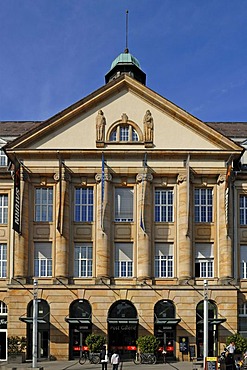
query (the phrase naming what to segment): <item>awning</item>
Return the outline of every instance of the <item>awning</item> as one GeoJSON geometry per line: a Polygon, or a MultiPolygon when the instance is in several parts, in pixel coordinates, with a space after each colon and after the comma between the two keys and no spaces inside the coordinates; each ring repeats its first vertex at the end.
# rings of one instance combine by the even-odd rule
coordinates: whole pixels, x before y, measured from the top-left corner
{"type": "Polygon", "coordinates": [[[181,320],[182,319],[170,318],[156,318],[155,320],[155,324],[164,325],[172,325],[174,326],[178,324],[181,320]]]}
{"type": "MultiPolygon", "coordinates": [[[[227,318],[220,318],[222,319],[214,318],[208,318],[208,324],[211,325],[219,325],[227,320],[225,319],[227,318]]],[[[204,319],[200,320],[197,324],[203,324],[204,320],[202,320],[204,319]]]]}
{"type": "Polygon", "coordinates": [[[65,321],[69,323],[70,324],[88,324],[88,325],[92,323],[91,320],[92,319],[86,318],[79,318],[69,317],[65,317],[65,321]]]}
{"type": "Polygon", "coordinates": [[[136,318],[108,318],[107,320],[109,324],[138,324],[139,320],[136,318]]]}
{"type": "MultiPolygon", "coordinates": [[[[33,317],[20,317],[19,320],[28,324],[32,324],[33,322],[33,317]]],[[[45,317],[38,317],[37,319],[37,323],[42,324],[47,324],[48,322],[49,321],[45,320],[45,317]]]]}

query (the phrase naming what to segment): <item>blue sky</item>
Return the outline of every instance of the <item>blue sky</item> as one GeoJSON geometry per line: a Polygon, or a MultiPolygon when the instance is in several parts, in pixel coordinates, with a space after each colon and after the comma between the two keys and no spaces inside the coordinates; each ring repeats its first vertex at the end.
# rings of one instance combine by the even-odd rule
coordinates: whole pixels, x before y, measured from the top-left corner
{"type": "Polygon", "coordinates": [[[125,12],[129,11],[129,50],[139,61],[147,76],[147,86],[185,110],[204,121],[247,121],[247,0],[0,0],[0,121],[13,120],[45,120],[86,96],[104,84],[104,77],[115,57],[125,49],[125,12]]]}

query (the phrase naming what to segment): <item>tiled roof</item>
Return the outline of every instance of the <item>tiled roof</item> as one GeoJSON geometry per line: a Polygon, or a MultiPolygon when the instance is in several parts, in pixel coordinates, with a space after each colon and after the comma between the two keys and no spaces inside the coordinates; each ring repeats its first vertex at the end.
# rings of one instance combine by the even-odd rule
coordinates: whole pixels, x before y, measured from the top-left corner
{"type": "Polygon", "coordinates": [[[18,137],[41,124],[43,122],[39,121],[0,121],[0,137],[18,137]]]}
{"type": "Polygon", "coordinates": [[[247,122],[205,122],[205,123],[225,136],[232,139],[237,138],[243,138],[243,139],[247,138],[247,122]]]}

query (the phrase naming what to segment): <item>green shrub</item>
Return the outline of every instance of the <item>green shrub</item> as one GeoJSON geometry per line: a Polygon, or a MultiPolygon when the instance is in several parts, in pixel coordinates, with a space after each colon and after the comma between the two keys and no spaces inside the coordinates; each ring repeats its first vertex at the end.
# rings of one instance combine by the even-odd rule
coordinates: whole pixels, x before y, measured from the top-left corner
{"type": "Polygon", "coordinates": [[[234,351],[238,354],[241,354],[245,352],[247,349],[247,338],[242,337],[239,333],[232,335],[228,337],[226,341],[226,345],[229,345],[231,341],[235,343],[236,350],[234,351]]]}
{"type": "Polygon", "coordinates": [[[27,342],[25,337],[17,336],[11,336],[9,337],[8,338],[8,353],[11,354],[17,354],[25,352],[26,348],[26,346],[27,342]]]}
{"type": "Polygon", "coordinates": [[[139,351],[142,353],[155,353],[157,350],[159,346],[160,342],[155,336],[151,335],[146,335],[148,336],[142,336],[137,339],[136,343],[139,348],[139,351]]]}
{"type": "Polygon", "coordinates": [[[101,351],[102,347],[106,342],[106,338],[101,335],[93,334],[89,334],[86,339],[85,341],[90,351],[91,352],[96,353],[101,351]]]}

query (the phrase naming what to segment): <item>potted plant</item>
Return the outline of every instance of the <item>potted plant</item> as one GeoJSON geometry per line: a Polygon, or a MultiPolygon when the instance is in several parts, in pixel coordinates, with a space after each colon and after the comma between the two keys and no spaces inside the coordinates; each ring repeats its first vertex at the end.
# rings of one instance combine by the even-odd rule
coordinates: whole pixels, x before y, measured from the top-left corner
{"type": "Polygon", "coordinates": [[[85,342],[88,347],[90,351],[90,352],[95,353],[99,353],[101,350],[103,346],[106,342],[106,338],[101,335],[95,334],[89,334],[86,339],[85,342]]]}
{"type": "Polygon", "coordinates": [[[25,362],[25,354],[26,346],[27,342],[25,337],[19,336],[11,336],[9,337],[8,338],[8,359],[12,361],[10,362],[16,362],[20,363],[25,362]]]}
{"type": "Polygon", "coordinates": [[[154,354],[157,350],[159,346],[160,343],[158,339],[153,335],[145,335],[147,336],[142,336],[137,339],[136,343],[138,347],[140,352],[143,353],[150,354],[154,354]]]}

